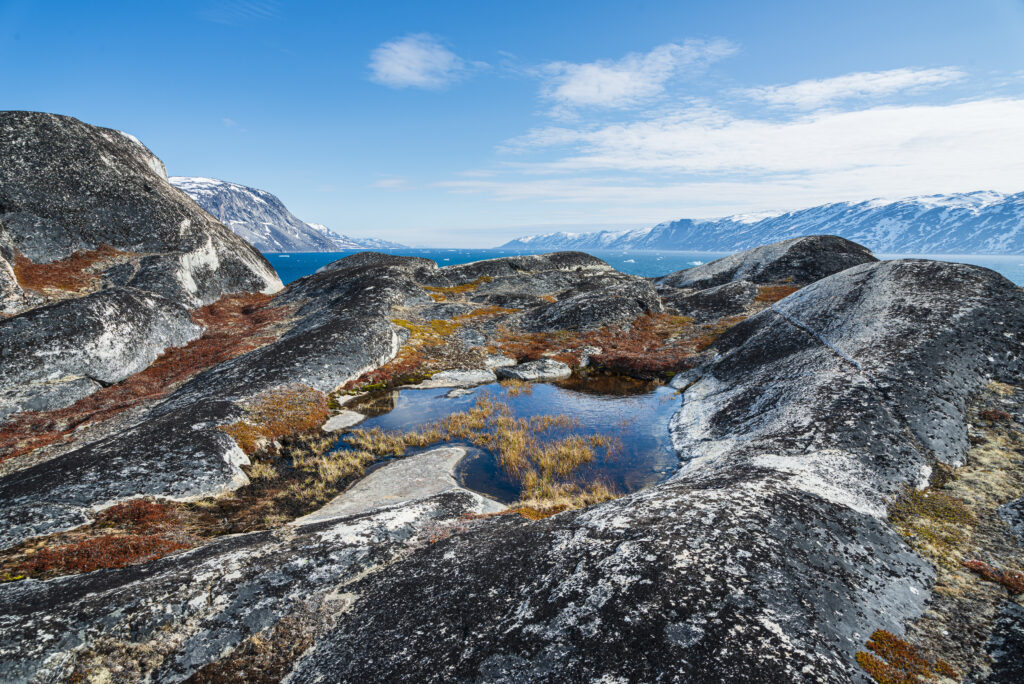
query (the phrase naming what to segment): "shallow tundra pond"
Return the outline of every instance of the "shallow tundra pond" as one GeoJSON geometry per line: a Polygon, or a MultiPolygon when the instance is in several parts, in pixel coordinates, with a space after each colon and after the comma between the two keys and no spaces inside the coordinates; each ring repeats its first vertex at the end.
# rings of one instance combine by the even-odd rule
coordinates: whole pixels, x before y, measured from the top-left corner
{"type": "MultiPolygon", "coordinates": [[[[611,439],[614,447],[597,449],[593,460],[574,469],[570,480],[583,487],[599,481],[619,494],[636,491],[666,479],[678,467],[679,461],[672,448],[668,428],[669,420],[682,401],[673,389],[653,384],[598,377],[590,379],[574,379],[558,384],[537,383],[513,386],[494,383],[467,390],[431,389],[403,389],[361,398],[347,407],[371,416],[356,429],[395,432],[413,431],[457,413],[471,410],[482,396],[508,406],[512,417],[527,419],[543,416],[566,416],[574,421],[572,425],[553,427],[545,432],[545,441],[553,441],[570,435],[599,436],[611,439]]],[[[462,486],[506,503],[515,502],[523,493],[521,481],[502,468],[498,453],[457,440],[448,443],[466,446],[468,454],[456,468],[456,478],[462,486]]],[[[347,448],[342,434],[337,448],[347,448]]]]}

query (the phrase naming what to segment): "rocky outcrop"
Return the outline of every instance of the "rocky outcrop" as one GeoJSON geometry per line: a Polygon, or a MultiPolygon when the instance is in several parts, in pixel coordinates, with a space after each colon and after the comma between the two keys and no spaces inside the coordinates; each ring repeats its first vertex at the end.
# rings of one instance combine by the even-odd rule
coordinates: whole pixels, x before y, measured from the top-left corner
{"type": "Polygon", "coordinates": [[[130,288],[113,287],[76,299],[62,301],[34,309],[0,323],[0,420],[17,411],[63,408],[101,387],[115,383],[144,369],[167,347],[183,345],[199,336],[202,329],[192,321],[186,310],[158,295],[130,288]]]}
{"type": "Polygon", "coordinates": [[[758,287],[748,280],[739,280],[695,291],[685,290],[671,290],[663,288],[663,301],[666,308],[702,321],[712,321],[725,317],[745,314],[752,306],[758,293],[758,287]]]}
{"type": "Polygon", "coordinates": [[[582,678],[735,680],[755,669],[763,681],[847,681],[861,678],[852,657],[875,628],[901,632],[901,621],[921,613],[932,572],[885,523],[883,500],[896,486],[917,484],[926,465],[963,458],[963,402],[989,378],[1019,373],[1022,294],[998,275],[975,267],[912,261],[867,265],[816,283],[780,310],[763,311],[722,342],[723,354],[688,392],[673,434],[690,464],[668,483],[592,509],[532,525],[510,519],[438,544],[351,588],[361,596],[350,614],[299,663],[291,680],[416,678],[425,680],[550,681],[569,671],[582,678]],[[402,638],[402,653],[380,653],[373,644],[402,638]],[[418,606],[416,611],[393,611],[394,604],[418,606]],[[459,640],[439,640],[435,636],[459,632],[459,640]]]}
{"type": "Polygon", "coordinates": [[[656,279],[659,287],[706,289],[733,281],[745,280],[757,284],[788,282],[803,285],[852,267],[877,260],[865,247],[830,234],[791,239],[751,249],[656,279]]]}
{"type": "MultiPolygon", "coordinates": [[[[480,309],[491,293],[521,288],[571,297],[574,292],[591,292],[596,302],[602,282],[633,283],[646,292],[654,292],[644,279],[617,273],[598,259],[575,254],[506,259],[441,269],[429,260],[363,252],[337,261],[315,274],[296,281],[274,299],[274,305],[292,311],[287,327],[274,342],[198,373],[125,426],[114,421],[109,428],[81,437],[86,441],[42,463],[0,479],[0,491],[12,505],[0,511],[5,541],[12,544],[30,536],[57,532],[84,521],[98,509],[134,495],[180,498],[215,494],[248,482],[240,466],[249,462],[219,427],[239,417],[238,403],[274,388],[297,383],[327,394],[393,358],[410,336],[409,330],[392,321],[419,312],[429,320],[445,308],[449,317],[480,309]],[[469,303],[437,303],[426,285],[437,289],[477,283],[466,294],[469,303]],[[136,462],[140,444],[148,444],[145,463],[136,462]],[[58,506],[62,516],[48,514],[58,506]],[[498,274],[482,278],[486,271],[498,274]]],[[[493,381],[495,375],[486,367],[486,355],[478,352],[479,369],[467,376],[462,364],[435,375],[433,386],[451,386],[493,381]]],[[[498,324],[518,326],[522,312],[504,310],[498,314],[466,319],[464,328],[481,336],[493,334],[498,324]]],[[[565,363],[546,360],[518,367],[530,371],[514,376],[538,380],[567,377],[572,371],[565,363]]],[[[596,308],[586,316],[589,322],[618,322],[622,313],[610,306],[596,308]]],[[[536,308],[556,308],[557,304],[539,299],[536,308]]],[[[610,302],[619,295],[613,286],[607,296],[610,302]]],[[[0,324],[11,325],[28,314],[0,324]]],[[[40,334],[41,326],[26,326],[40,334]]]]}
{"type": "Polygon", "coordinates": [[[62,455],[0,478],[0,494],[5,502],[0,529],[0,549],[28,538],[73,528],[87,521],[97,510],[136,496],[155,496],[180,499],[213,494],[236,488],[248,480],[239,466],[250,463],[248,457],[219,426],[229,424],[242,416],[241,410],[231,402],[199,402],[181,409],[156,412],[134,425],[62,455]]]}
{"type": "Polygon", "coordinates": [[[499,377],[525,381],[540,381],[559,380],[569,377],[572,373],[572,369],[566,363],[551,359],[541,359],[507,367],[498,368],[496,372],[499,377]]]}
{"type": "Polygon", "coordinates": [[[209,303],[228,293],[243,291],[274,292],[282,286],[271,266],[257,251],[211,217],[183,193],[168,183],[162,162],[136,139],[119,131],[91,126],[70,117],[32,112],[4,112],[0,114],[0,245],[9,245],[0,256],[12,262],[14,251],[34,263],[50,263],[106,245],[131,255],[130,265],[110,274],[98,274],[103,281],[113,280],[162,295],[191,307],[209,303]]]}
{"type": "Polygon", "coordinates": [[[287,616],[299,617],[310,637],[316,633],[318,615],[343,612],[356,597],[344,590],[344,586],[429,543],[430,533],[440,523],[483,510],[484,498],[464,491],[457,491],[392,509],[295,528],[224,537],[200,549],[143,565],[44,582],[29,581],[0,585],[0,632],[7,637],[0,646],[0,678],[11,683],[37,678],[58,681],[69,676],[70,660],[60,654],[77,651],[82,660],[97,658],[83,669],[111,672],[123,681],[143,681],[149,673],[154,681],[183,681],[203,666],[287,616]],[[149,642],[155,646],[145,664],[138,662],[137,645],[149,642]]]}
{"type": "Polygon", "coordinates": [[[266,260],[167,182],[162,163],[136,139],[121,132],[87,125],[73,118],[32,112],[1,112],[0,117],[0,308],[8,317],[0,318],[0,423],[15,411],[59,409],[144,369],[166,348],[180,346],[198,337],[202,329],[192,321],[188,310],[237,292],[275,292],[282,284],[266,260]]]}

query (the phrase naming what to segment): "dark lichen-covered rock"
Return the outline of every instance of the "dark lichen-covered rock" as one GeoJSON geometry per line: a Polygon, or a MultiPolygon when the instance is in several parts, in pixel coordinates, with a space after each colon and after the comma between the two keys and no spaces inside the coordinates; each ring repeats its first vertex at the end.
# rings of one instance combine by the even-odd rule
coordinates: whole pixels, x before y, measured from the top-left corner
{"type": "Polygon", "coordinates": [[[867,248],[838,236],[821,235],[790,239],[737,253],[700,266],[675,272],[655,280],[660,287],[704,289],[737,280],[746,280],[756,284],[790,282],[803,285],[858,265],[878,261],[867,248]]]}
{"type": "MultiPolygon", "coordinates": [[[[669,481],[609,502],[534,522],[514,516],[463,516],[484,509],[464,490],[352,518],[219,539],[201,548],[132,568],[0,585],[0,677],[14,681],[112,673],[139,681],[181,681],[214,661],[242,653],[242,641],[300,613],[312,647],[285,648],[290,682],[387,681],[865,681],[854,655],[878,628],[896,633],[925,610],[935,571],[888,524],[885,507],[893,494],[926,481],[931,468],[965,458],[967,401],[985,383],[1021,373],[1024,295],[1009,282],[984,268],[913,260],[876,263],[856,250],[835,249],[816,263],[777,245],[757,268],[738,267],[729,275],[763,284],[840,269],[733,328],[716,342],[717,354],[687,376],[683,406],[672,422],[673,444],[687,463],[669,481]],[[839,269],[839,253],[864,262],[839,269]]],[[[563,326],[616,325],[635,311],[658,310],[651,283],[615,272],[598,259],[571,253],[499,260],[439,269],[430,261],[376,254],[349,256],[291,285],[275,302],[293,313],[276,341],[197,375],[116,433],[0,479],[0,544],[82,523],[98,507],[138,494],[184,498],[236,485],[245,456],[218,426],[239,419],[238,399],[295,380],[327,392],[392,357],[404,341],[443,345],[492,337],[496,327],[557,333],[563,326]],[[487,311],[501,297],[523,302],[522,311],[487,311]]],[[[749,284],[722,290],[726,307],[750,294],[749,284]]],[[[481,365],[492,350],[477,349],[481,365]]]]}
{"type": "Polygon", "coordinates": [[[1003,519],[1020,542],[1024,545],[1024,496],[1002,505],[998,510],[999,516],[1003,519]]]}
{"type": "Polygon", "coordinates": [[[0,241],[35,263],[48,263],[105,245],[138,255],[138,271],[129,283],[135,287],[156,292],[189,306],[205,305],[228,293],[243,291],[276,291],[282,284],[267,261],[252,247],[233,234],[167,181],[162,162],[135,138],[115,130],[91,126],[70,117],[34,112],[0,112],[0,237],[0,241]]]}
{"type": "Polygon", "coordinates": [[[241,417],[241,410],[229,402],[199,402],[184,408],[155,415],[133,426],[54,458],[0,478],[0,498],[6,503],[0,510],[0,548],[5,548],[30,537],[61,531],[81,523],[86,513],[132,497],[151,495],[178,499],[213,494],[235,488],[248,481],[239,466],[250,463],[248,457],[219,426],[227,424],[241,417]]]}
{"type": "Polygon", "coordinates": [[[1024,607],[1007,600],[1002,606],[993,631],[986,645],[986,649],[992,661],[990,674],[983,680],[991,684],[1014,684],[1024,681],[1024,607]]]}
{"type": "Polygon", "coordinates": [[[755,669],[764,681],[850,681],[863,677],[852,657],[875,628],[901,633],[901,621],[921,612],[932,572],[885,523],[884,499],[898,487],[916,484],[932,463],[957,459],[966,422],[958,407],[991,376],[1019,373],[1020,292],[1002,277],[977,267],[912,261],[863,266],[820,282],[776,311],[761,313],[721,342],[722,355],[688,393],[673,435],[686,456],[697,459],[668,483],[592,509],[533,525],[511,521],[442,543],[352,587],[363,598],[297,668],[292,681],[407,678],[428,680],[555,681],[570,672],[582,679],[735,679],[755,669]],[[382,653],[374,645],[401,636],[402,651],[382,653]],[[420,610],[394,611],[395,601],[420,610]],[[914,423],[903,410],[926,416],[914,423]]]}
{"type": "Polygon", "coordinates": [[[119,381],[144,369],[167,347],[183,345],[199,336],[202,329],[192,321],[186,310],[160,296],[132,288],[110,288],[87,296],[33,309],[17,316],[0,320],[0,421],[9,414],[23,410],[46,410],[65,407],[99,388],[119,381]]]}
{"type": "Polygon", "coordinates": [[[615,272],[604,260],[585,253],[569,251],[545,254],[504,257],[451,266],[439,269],[429,284],[436,286],[452,286],[482,278],[496,279],[507,278],[520,278],[527,274],[577,273],[582,274],[588,271],[603,272],[615,272]]]}
{"type": "Polygon", "coordinates": [[[885,498],[907,483],[923,484],[936,463],[962,463],[968,448],[966,414],[968,398],[993,377],[1013,377],[1020,369],[1022,354],[1020,331],[1024,330],[1024,294],[1008,280],[989,270],[961,264],[908,260],[861,265],[811,285],[730,330],[719,341],[720,357],[701,371],[701,378],[687,390],[683,406],[672,422],[673,439],[683,458],[699,459],[714,469],[745,461],[796,472],[863,510],[882,510],[885,498]]]}
{"type": "Polygon", "coordinates": [[[740,280],[696,291],[664,291],[663,301],[666,308],[674,310],[681,315],[692,317],[699,321],[712,321],[731,316],[741,315],[747,312],[753,304],[758,292],[757,286],[747,280],[740,280]]]}
{"type": "Polygon", "coordinates": [[[537,307],[523,316],[520,322],[524,329],[530,331],[575,330],[590,330],[607,326],[626,326],[643,314],[662,312],[663,308],[657,293],[651,284],[643,280],[636,278],[606,285],[598,288],[569,293],[548,306],[537,307]]]}
{"type": "MultiPolygon", "coordinates": [[[[343,587],[363,575],[383,571],[394,558],[424,545],[423,531],[460,516],[485,510],[486,500],[463,490],[378,512],[280,530],[223,537],[204,547],[139,566],[54,579],[0,584],[0,679],[6,682],[59,681],[69,677],[77,664],[95,678],[110,677],[112,681],[181,681],[259,632],[303,608],[321,608],[321,613],[342,614],[357,597],[343,587]],[[144,645],[146,657],[141,659],[138,647],[144,645]]],[[[320,626],[306,619],[310,636],[320,626]]]]}
{"type": "Polygon", "coordinates": [[[852,653],[875,625],[898,625],[897,615],[919,611],[930,572],[881,521],[792,488],[779,478],[766,479],[750,472],[696,485],[683,478],[580,513],[565,514],[536,524],[509,518],[438,543],[347,589],[360,598],[338,623],[297,665],[290,681],[491,681],[741,681],[756,671],[758,681],[848,681],[855,676],[852,653]],[[380,649],[379,643],[402,643],[402,649],[380,649]]]}

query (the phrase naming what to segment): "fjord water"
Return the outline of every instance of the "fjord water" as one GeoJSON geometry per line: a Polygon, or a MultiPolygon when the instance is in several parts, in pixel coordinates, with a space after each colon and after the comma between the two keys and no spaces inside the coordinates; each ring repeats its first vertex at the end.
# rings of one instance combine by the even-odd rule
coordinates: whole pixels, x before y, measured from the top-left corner
{"type": "MultiPolygon", "coordinates": [[[[621,272],[647,277],[659,276],[712,261],[726,255],[721,253],[671,251],[655,252],[631,252],[591,250],[588,252],[602,259],[621,272]]],[[[919,258],[973,264],[994,270],[1018,285],[1024,285],[1024,255],[904,255],[878,254],[880,259],[919,258]]],[[[312,273],[321,267],[343,257],[366,250],[351,250],[326,253],[269,253],[265,255],[277,271],[285,284],[312,273]]],[[[434,261],[440,266],[454,265],[487,259],[523,254],[523,252],[502,250],[434,249],[386,250],[395,255],[423,257],[434,261]]]]}
{"type": "MultiPolygon", "coordinates": [[[[543,437],[553,440],[571,433],[583,435],[603,435],[617,439],[621,447],[608,455],[603,448],[596,449],[594,460],[578,469],[572,479],[583,486],[599,480],[621,494],[636,491],[666,479],[680,464],[672,447],[668,428],[669,420],[682,401],[677,393],[668,387],[620,378],[598,378],[593,381],[571,381],[555,384],[533,383],[528,391],[510,394],[507,388],[496,383],[475,388],[467,393],[449,397],[449,389],[409,389],[387,392],[348,407],[374,415],[359,425],[360,429],[378,428],[399,432],[414,430],[453,413],[471,409],[483,392],[508,405],[513,416],[520,418],[564,414],[578,421],[578,427],[548,430],[543,437]]],[[[502,470],[494,453],[467,445],[468,456],[456,468],[456,478],[462,486],[508,504],[520,497],[521,485],[502,470]]]]}

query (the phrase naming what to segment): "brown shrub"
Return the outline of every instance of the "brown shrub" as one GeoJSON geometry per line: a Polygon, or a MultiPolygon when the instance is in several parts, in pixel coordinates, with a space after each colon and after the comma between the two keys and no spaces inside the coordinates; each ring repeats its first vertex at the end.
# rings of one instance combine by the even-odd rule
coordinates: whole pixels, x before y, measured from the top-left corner
{"type": "Polygon", "coordinates": [[[582,348],[588,346],[600,347],[601,352],[590,357],[596,366],[627,375],[654,376],[676,372],[691,367],[693,358],[712,345],[725,330],[743,320],[742,316],[723,319],[712,324],[694,325],[694,320],[688,317],[649,313],[640,316],[626,327],[606,327],[595,331],[577,332],[563,331],[544,333],[523,333],[502,329],[493,351],[501,352],[521,362],[550,357],[578,367],[582,348]]]}
{"type": "Polygon", "coordinates": [[[128,254],[103,243],[95,250],[80,251],[65,259],[44,264],[34,263],[19,252],[15,252],[12,264],[16,278],[23,288],[38,291],[54,290],[71,291],[79,291],[93,286],[99,277],[87,270],[100,262],[107,261],[128,254]]]}
{"type": "Polygon", "coordinates": [[[89,572],[99,569],[118,568],[158,558],[191,546],[156,534],[142,535],[110,535],[88,538],[78,542],[38,550],[16,567],[15,572],[30,577],[48,576],[89,572]]]}
{"type": "Polygon", "coordinates": [[[779,301],[800,289],[799,287],[790,285],[765,285],[758,287],[758,292],[754,300],[755,302],[772,304],[779,301]]]}
{"type": "Polygon", "coordinates": [[[978,415],[982,419],[991,422],[1002,422],[1011,420],[1012,416],[1008,412],[998,409],[988,408],[980,411],[978,415]]]}
{"type": "Polygon", "coordinates": [[[963,563],[964,567],[976,573],[984,579],[1001,585],[1008,589],[1013,595],[1024,593],[1024,572],[1013,570],[1001,570],[979,560],[970,560],[963,563]]]}
{"type": "Polygon", "coordinates": [[[146,529],[163,526],[177,521],[176,508],[170,504],[151,501],[144,499],[133,499],[128,501],[114,505],[101,512],[96,518],[96,522],[139,529],[146,529]]]}

